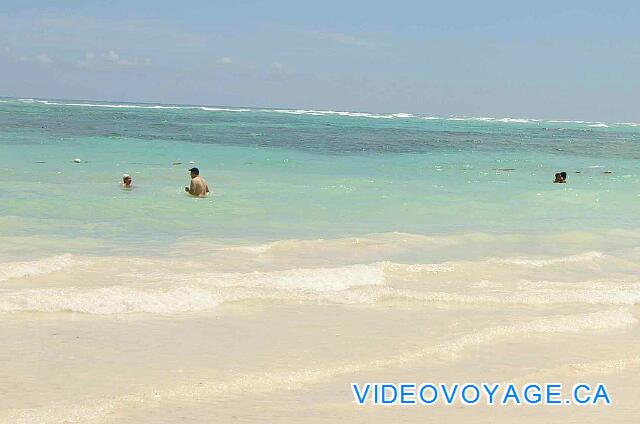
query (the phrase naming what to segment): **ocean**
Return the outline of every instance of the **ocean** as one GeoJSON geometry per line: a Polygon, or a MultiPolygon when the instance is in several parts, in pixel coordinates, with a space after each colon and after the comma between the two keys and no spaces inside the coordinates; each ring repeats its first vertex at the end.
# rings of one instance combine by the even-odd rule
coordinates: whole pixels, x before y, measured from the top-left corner
{"type": "Polygon", "coordinates": [[[640,370],[640,221],[640,124],[483,117],[445,117],[411,114],[171,105],[0,98],[0,346],[0,364],[0,422],[260,422],[378,422],[436,419],[540,420],[579,419],[583,422],[622,422],[640,413],[636,403],[640,370]],[[606,381],[617,402],[613,407],[587,410],[583,407],[520,411],[509,408],[362,409],[354,406],[349,382],[416,380],[417,376],[449,381],[562,381],[570,384],[587,379],[606,381]],[[195,165],[212,189],[209,198],[190,198],[183,190],[195,165]],[[120,185],[123,172],[133,176],[133,189],[125,190],[120,185]],[[555,172],[567,171],[567,184],[552,184],[555,172]]]}

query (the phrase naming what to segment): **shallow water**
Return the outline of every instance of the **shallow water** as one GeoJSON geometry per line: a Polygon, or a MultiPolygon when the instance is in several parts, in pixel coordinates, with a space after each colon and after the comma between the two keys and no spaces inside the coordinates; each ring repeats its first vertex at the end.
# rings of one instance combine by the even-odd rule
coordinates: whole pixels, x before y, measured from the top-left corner
{"type": "MultiPolygon", "coordinates": [[[[596,413],[574,412],[584,421],[621,422],[639,412],[629,385],[639,373],[640,231],[636,214],[640,207],[640,127],[634,124],[418,116],[411,115],[9,99],[0,103],[0,332],[4,350],[0,362],[12,365],[1,374],[0,422],[198,422],[242,420],[250,422],[311,420],[320,422],[446,419],[469,420],[468,412],[445,410],[357,412],[347,382],[418,380],[428,374],[443,381],[503,381],[533,377],[576,383],[586,378],[607,379],[621,404],[596,413]],[[193,160],[212,188],[211,198],[191,199],[182,192],[193,160]],[[118,184],[122,172],[132,174],[135,188],[124,191],[118,184]],[[563,169],[569,173],[568,184],[552,184],[553,174],[563,169]]],[[[563,411],[527,415],[530,423],[566,418],[563,411]]],[[[508,408],[497,417],[507,422],[513,418],[508,408]]],[[[488,409],[478,416],[493,419],[488,409]]]]}

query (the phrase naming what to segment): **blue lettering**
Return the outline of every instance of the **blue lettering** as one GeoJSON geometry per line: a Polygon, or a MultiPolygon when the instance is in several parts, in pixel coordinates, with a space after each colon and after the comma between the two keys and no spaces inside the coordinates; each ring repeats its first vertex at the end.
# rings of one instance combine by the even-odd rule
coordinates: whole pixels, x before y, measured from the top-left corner
{"type": "Polygon", "coordinates": [[[420,402],[423,404],[431,404],[435,403],[438,399],[439,393],[435,385],[429,384],[424,384],[420,386],[419,393],[420,402]],[[430,389],[432,391],[433,395],[431,399],[427,400],[424,395],[424,393],[426,389],[430,389]]]}
{"type": "Polygon", "coordinates": [[[459,383],[457,383],[453,385],[453,389],[451,393],[449,395],[446,384],[441,384],[441,388],[442,390],[447,404],[452,404],[455,396],[459,387],[459,383]]]}
{"type": "Polygon", "coordinates": [[[574,387],[573,393],[573,397],[576,403],[580,404],[584,404],[588,403],[591,399],[591,397],[587,395],[590,393],[590,386],[586,384],[579,384],[574,387]],[[585,392],[586,390],[587,396],[585,397],[581,397],[580,394],[580,389],[584,389],[585,392]]]}
{"type": "Polygon", "coordinates": [[[482,385],[483,389],[487,392],[488,396],[488,399],[487,404],[489,405],[493,405],[494,403],[494,398],[495,394],[500,386],[500,384],[495,384],[492,386],[492,390],[490,390],[490,386],[488,384],[484,383],[482,385]]]}
{"type": "Polygon", "coordinates": [[[596,404],[599,400],[600,398],[604,398],[604,400],[607,405],[611,405],[611,400],[606,389],[606,386],[603,384],[598,384],[597,388],[596,389],[596,393],[594,396],[592,404],[596,404]]]}
{"type": "Polygon", "coordinates": [[[464,403],[469,404],[474,404],[478,402],[480,397],[480,390],[477,385],[471,384],[467,384],[462,388],[461,395],[462,399],[464,403]],[[476,397],[471,400],[466,395],[469,389],[471,389],[475,392],[475,396],[476,397]]]}
{"type": "Polygon", "coordinates": [[[513,384],[509,384],[507,388],[507,390],[502,400],[502,405],[506,405],[510,399],[513,399],[516,405],[520,405],[521,403],[515,388],[513,384]]]}
{"type": "Polygon", "coordinates": [[[414,399],[415,395],[415,384],[400,384],[400,404],[415,404],[416,400],[414,399]],[[410,399],[406,398],[410,397],[410,399]]]}
{"type": "Polygon", "coordinates": [[[542,393],[541,395],[542,390],[541,386],[537,384],[530,384],[526,386],[523,393],[523,396],[526,402],[530,404],[539,404],[542,399],[542,393]],[[535,389],[535,393],[529,393],[535,389]]]}
{"type": "Polygon", "coordinates": [[[393,384],[382,384],[381,387],[381,403],[384,404],[389,404],[393,403],[397,400],[398,394],[396,386],[393,384]],[[387,399],[387,394],[390,388],[393,394],[393,398],[391,399],[387,399]]]}
{"type": "Polygon", "coordinates": [[[549,404],[561,404],[563,400],[559,399],[558,399],[561,395],[562,384],[548,384],[546,387],[546,403],[549,404]],[[556,391],[552,391],[552,389],[559,389],[556,391]]]}
{"type": "Polygon", "coordinates": [[[369,383],[365,385],[365,390],[363,394],[362,395],[359,387],[358,384],[352,383],[352,389],[356,398],[357,402],[359,405],[363,405],[365,402],[366,397],[370,389],[371,385],[369,383]]]}

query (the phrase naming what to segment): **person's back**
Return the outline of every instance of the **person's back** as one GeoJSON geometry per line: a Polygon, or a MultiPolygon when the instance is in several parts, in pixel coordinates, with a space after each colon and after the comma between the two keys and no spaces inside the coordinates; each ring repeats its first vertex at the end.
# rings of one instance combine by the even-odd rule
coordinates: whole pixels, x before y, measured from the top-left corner
{"type": "Polygon", "coordinates": [[[199,176],[199,172],[198,168],[193,168],[189,170],[191,173],[191,181],[189,187],[185,187],[185,191],[186,191],[191,195],[201,197],[206,197],[209,191],[208,185],[205,179],[199,176]]]}
{"type": "Polygon", "coordinates": [[[190,191],[189,189],[190,194],[198,196],[206,196],[209,191],[207,182],[201,176],[197,176],[191,180],[190,187],[190,191]]]}

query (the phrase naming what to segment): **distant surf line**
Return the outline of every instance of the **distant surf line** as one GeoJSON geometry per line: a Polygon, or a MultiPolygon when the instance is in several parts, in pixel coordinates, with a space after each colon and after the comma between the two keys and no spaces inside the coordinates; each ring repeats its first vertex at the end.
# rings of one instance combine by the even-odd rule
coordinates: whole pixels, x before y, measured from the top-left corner
{"type": "MultiPolygon", "coordinates": [[[[415,119],[433,121],[451,121],[519,124],[532,124],[539,125],[543,123],[560,124],[579,124],[594,128],[610,128],[611,125],[622,126],[639,127],[640,123],[626,122],[607,123],[602,121],[570,120],[549,120],[530,118],[506,117],[480,117],[452,115],[448,116],[438,116],[414,114],[405,112],[383,113],[306,109],[243,107],[165,104],[145,103],[130,103],[124,102],[118,103],[63,100],[27,98],[11,99],[25,103],[36,103],[53,106],[88,107],[117,109],[198,110],[213,112],[232,112],[279,113],[297,115],[320,116],[338,116],[360,118],[383,119],[415,119]]],[[[8,102],[3,99],[3,103],[8,102]]]]}

